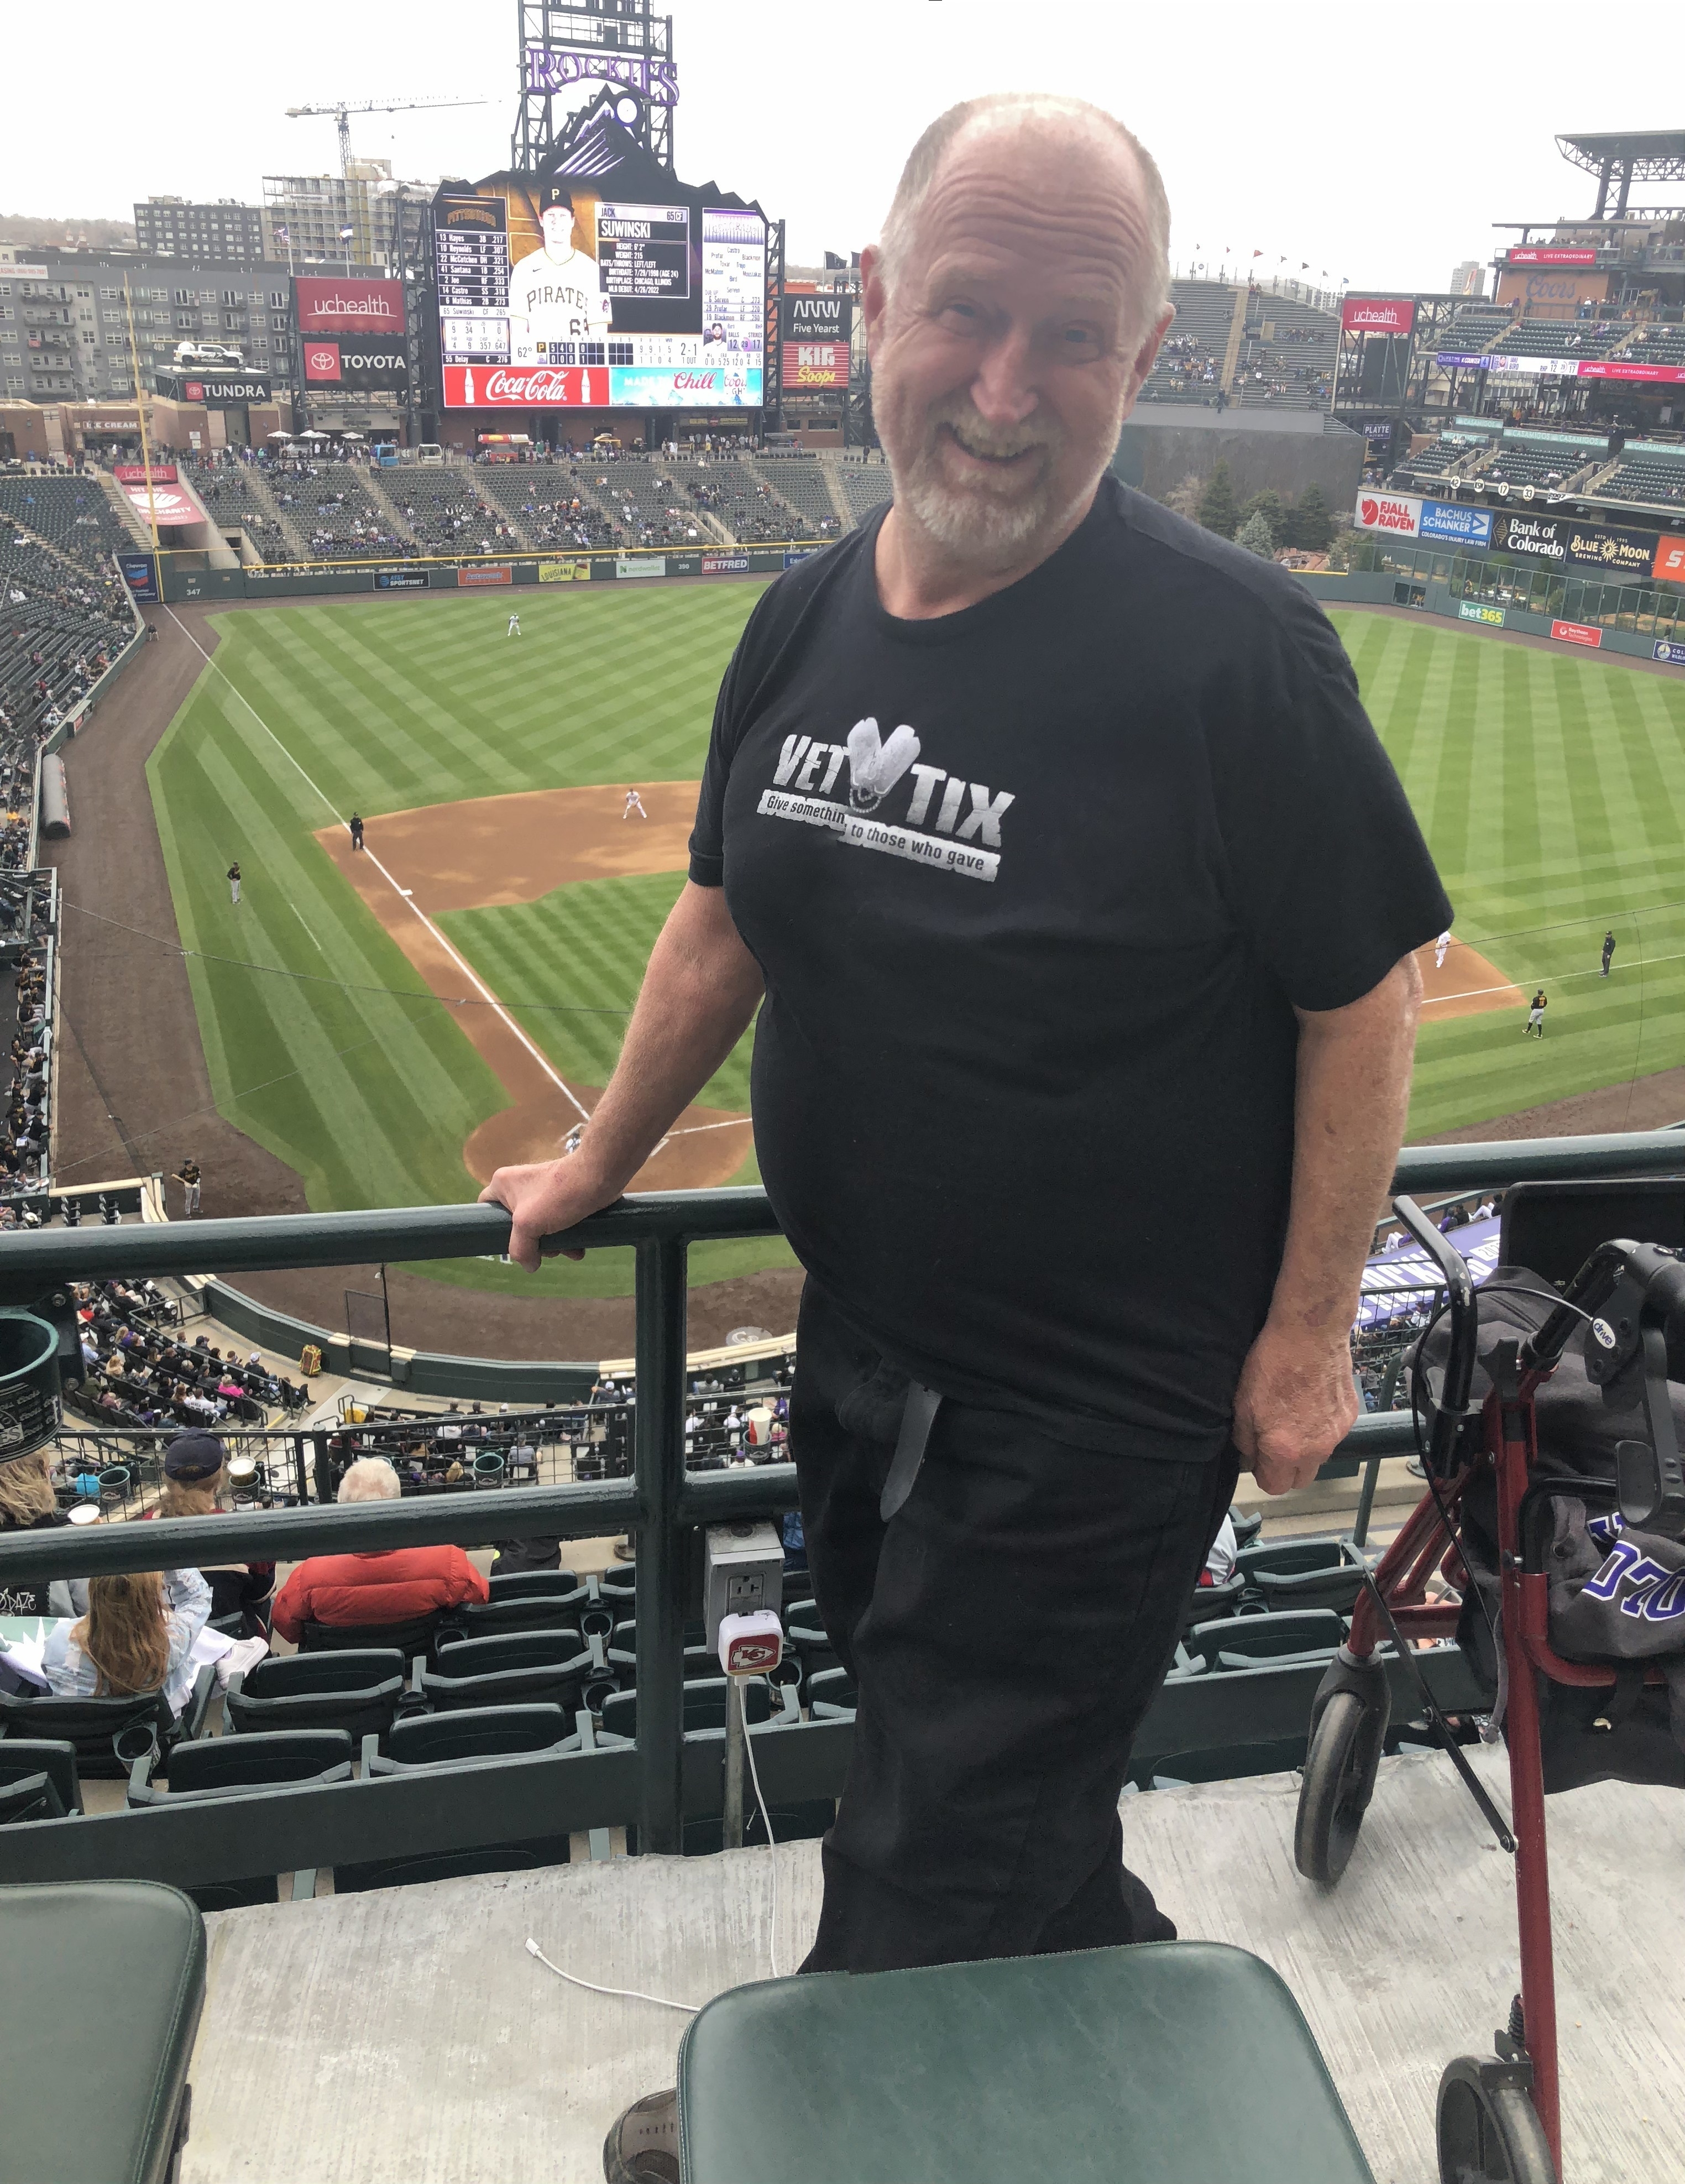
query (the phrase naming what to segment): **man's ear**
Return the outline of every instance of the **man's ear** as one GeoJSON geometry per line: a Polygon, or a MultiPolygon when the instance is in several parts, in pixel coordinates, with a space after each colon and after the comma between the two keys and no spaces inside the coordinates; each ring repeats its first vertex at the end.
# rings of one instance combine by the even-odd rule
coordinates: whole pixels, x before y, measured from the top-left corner
{"type": "Polygon", "coordinates": [[[862,311],[866,330],[868,357],[875,359],[888,307],[888,288],[884,272],[883,253],[880,247],[873,244],[861,253],[862,311]]]}

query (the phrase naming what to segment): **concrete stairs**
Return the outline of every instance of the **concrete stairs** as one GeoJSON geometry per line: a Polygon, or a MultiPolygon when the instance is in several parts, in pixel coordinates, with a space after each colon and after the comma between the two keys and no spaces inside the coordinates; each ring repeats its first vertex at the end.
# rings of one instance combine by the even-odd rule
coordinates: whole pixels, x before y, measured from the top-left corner
{"type": "Polygon", "coordinates": [[[829,451],[820,454],[819,465],[831,504],[843,531],[854,528],[855,520],[842,488],[836,461],[829,451]]]}
{"type": "Polygon", "coordinates": [[[248,492],[265,514],[280,526],[281,534],[292,558],[302,562],[312,558],[307,543],[294,522],[290,511],[281,505],[267,480],[255,465],[245,466],[243,476],[248,492]]]}
{"type": "Polygon", "coordinates": [[[377,467],[371,465],[366,470],[359,471],[359,477],[369,497],[391,521],[392,527],[399,537],[418,545],[425,552],[425,545],[407,521],[377,467]]]}

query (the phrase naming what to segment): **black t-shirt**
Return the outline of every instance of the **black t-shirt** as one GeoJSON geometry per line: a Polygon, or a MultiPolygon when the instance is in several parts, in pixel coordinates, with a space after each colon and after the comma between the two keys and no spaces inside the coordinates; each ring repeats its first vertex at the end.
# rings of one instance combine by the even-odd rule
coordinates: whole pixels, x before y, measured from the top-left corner
{"type": "Polygon", "coordinates": [[[1323,1011],[1356,1000],[1453,916],[1399,781],[1362,710],[1352,669],[1332,627],[1296,580],[1107,478],[1079,531],[1027,578],[969,609],[931,621],[897,620],[878,601],[873,557],[880,517],[783,577],[758,603],[721,688],[691,849],[692,879],[724,888],[733,921],[766,974],[752,1072],[757,1151],[770,1199],[803,1264],[896,1363],[955,1399],[1030,1412],[1067,1440],[1104,1449],[1203,1457],[1226,1432],[1238,1370],[1269,1306],[1288,1212],[1298,1006],[1323,1011]]]}

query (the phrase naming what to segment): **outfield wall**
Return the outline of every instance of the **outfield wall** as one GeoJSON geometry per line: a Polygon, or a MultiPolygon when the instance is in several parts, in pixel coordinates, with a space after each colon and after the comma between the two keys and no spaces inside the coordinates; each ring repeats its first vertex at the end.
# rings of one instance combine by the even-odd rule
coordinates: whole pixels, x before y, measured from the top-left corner
{"type": "Polygon", "coordinates": [[[231,569],[185,569],[166,563],[158,581],[164,602],[221,601],[250,602],[278,598],[464,590],[492,592],[558,584],[779,574],[819,551],[823,542],[782,542],[770,545],[517,554],[455,560],[414,559],[392,562],[303,564],[231,569]]]}
{"type": "Polygon", "coordinates": [[[1590,650],[1639,659],[1685,671],[1685,658],[1669,656],[1685,650],[1675,640],[1597,622],[1567,621],[1515,605],[1468,596],[1442,574],[1415,576],[1390,570],[1332,574],[1310,572],[1300,578],[1315,598],[1326,605],[1407,607],[1466,625],[1558,640],[1565,651],[1590,650]]]}

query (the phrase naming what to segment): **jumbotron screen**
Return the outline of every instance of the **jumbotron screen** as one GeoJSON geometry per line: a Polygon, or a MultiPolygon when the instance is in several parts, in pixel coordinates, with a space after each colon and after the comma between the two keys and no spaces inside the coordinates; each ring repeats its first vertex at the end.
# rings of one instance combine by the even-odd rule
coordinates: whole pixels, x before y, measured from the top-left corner
{"type": "Polygon", "coordinates": [[[711,409],[762,406],[765,327],[766,222],[758,209],[708,203],[705,194],[672,184],[656,203],[647,187],[637,202],[569,177],[532,182],[503,176],[469,191],[442,189],[435,201],[435,234],[442,382],[447,409],[572,410],[587,408],[711,409]]]}

